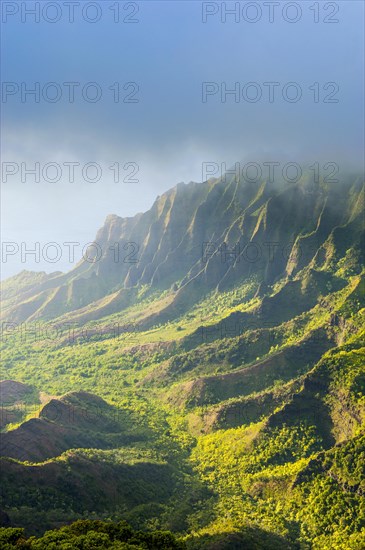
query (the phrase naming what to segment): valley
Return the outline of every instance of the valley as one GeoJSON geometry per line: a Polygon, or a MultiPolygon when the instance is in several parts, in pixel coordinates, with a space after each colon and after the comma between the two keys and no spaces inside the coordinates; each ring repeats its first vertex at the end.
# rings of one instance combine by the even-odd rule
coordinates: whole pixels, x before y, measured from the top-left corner
{"type": "Polygon", "coordinates": [[[365,492],[364,459],[365,391],[364,186],[359,176],[347,175],[337,184],[313,183],[308,172],[296,183],[248,182],[231,177],[178,185],[157,198],[150,210],[128,219],[109,215],[95,239],[103,254],[93,262],[83,260],[67,273],[36,273],[24,271],[4,282],[1,295],[2,349],[1,415],[1,508],[13,528],[24,528],[27,536],[38,535],[77,520],[127,521],[133,530],[170,530],[187,549],[275,548],[357,550],[365,547],[365,492]],[[133,242],[138,262],[115,258],[112,248],[117,242],[121,250],[133,242]]]}

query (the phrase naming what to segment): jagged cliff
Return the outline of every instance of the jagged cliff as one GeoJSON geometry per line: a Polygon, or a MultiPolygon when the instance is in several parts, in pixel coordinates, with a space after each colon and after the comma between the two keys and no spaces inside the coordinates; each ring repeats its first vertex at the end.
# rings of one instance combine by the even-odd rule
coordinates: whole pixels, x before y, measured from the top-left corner
{"type": "Polygon", "coordinates": [[[304,266],[321,267],[342,258],[350,246],[360,255],[363,231],[362,217],[364,196],[361,179],[345,179],[337,184],[310,184],[308,175],[296,184],[263,182],[259,184],[242,181],[211,180],[204,183],[179,184],[156,199],[150,210],[130,218],[121,218],[115,215],[109,215],[95,239],[96,246],[90,248],[87,257],[68,273],[38,274],[24,272],[6,281],[2,293],[2,319],[14,322],[33,321],[37,319],[53,319],[68,312],[77,312],[77,319],[91,320],[122,310],[133,298],[133,289],[146,285],[161,289],[169,289],[172,285],[175,292],[168,310],[169,316],[178,307],[215,288],[226,289],[254,275],[260,292],[283,276],[293,278],[304,266]]]}

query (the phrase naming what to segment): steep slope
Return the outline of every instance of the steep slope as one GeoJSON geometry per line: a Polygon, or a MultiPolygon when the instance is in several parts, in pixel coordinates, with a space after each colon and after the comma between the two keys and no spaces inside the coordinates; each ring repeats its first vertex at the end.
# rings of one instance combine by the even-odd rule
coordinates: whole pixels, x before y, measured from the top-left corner
{"type": "Polygon", "coordinates": [[[13,525],[32,525],[33,513],[50,527],[86,514],[101,518],[130,519],[137,528],[163,527],[185,535],[190,548],[268,547],[355,550],[364,547],[364,444],[365,400],[364,321],[365,317],[364,226],[364,194],[362,180],[345,175],[338,184],[311,183],[307,173],[297,184],[214,180],[199,184],[180,184],[157,199],[149,211],[131,218],[108,217],[96,238],[102,252],[96,262],[82,261],[69,274],[35,275],[24,272],[5,284],[3,320],[15,324],[5,329],[2,347],[8,415],[24,405],[22,415],[7,418],[2,436],[5,489],[1,506],[13,525]],[[24,322],[31,328],[37,322],[39,333],[24,333],[16,323],[24,322]],[[29,405],[38,403],[39,412],[31,417],[29,405]],[[26,388],[42,388],[42,394],[28,393],[26,388]]]}
{"type": "MultiPolygon", "coordinates": [[[[335,261],[335,254],[342,254],[346,241],[353,246],[360,242],[362,231],[362,211],[359,205],[364,198],[361,181],[348,185],[348,193],[342,193],[343,181],[326,188],[319,185],[310,194],[306,190],[306,178],[296,184],[249,183],[245,181],[212,180],[201,184],[179,184],[158,198],[148,212],[125,219],[109,215],[96,237],[96,246],[91,246],[86,257],[69,273],[37,276],[25,273],[6,282],[3,296],[2,319],[15,323],[55,318],[64,313],[77,310],[93,303],[120,289],[146,285],[167,290],[174,284],[177,291],[170,305],[146,322],[147,326],[170,318],[178,307],[189,307],[201,294],[218,287],[222,290],[252,276],[257,277],[257,284],[264,283],[270,285],[285,274],[293,275],[303,266],[311,262],[324,246],[326,261],[335,261]],[[16,297],[14,288],[19,289],[16,297]]],[[[88,316],[89,320],[123,309],[127,305],[117,296],[106,301],[101,312],[97,306],[90,306],[95,311],[88,316]]]]}

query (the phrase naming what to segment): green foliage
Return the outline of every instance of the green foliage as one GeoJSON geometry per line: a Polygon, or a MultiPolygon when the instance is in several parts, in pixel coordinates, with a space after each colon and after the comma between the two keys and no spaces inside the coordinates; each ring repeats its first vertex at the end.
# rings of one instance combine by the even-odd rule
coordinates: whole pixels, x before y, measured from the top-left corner
{"type": "MultiPolygon", "coordinates": [[[[312,260],[307,264],[296,257],[272,286],[264,284],[266,275],[257,272],[232,280],[229,287],[196,288],[196,304],[184,298],[182,276],[171,283],[168,290],[144,285],[128,290],[124,305],[105,317],[93,319],[93,305],[83,311],[88,316],[71,341],[65,334],[52,338],[13,331],[0,343],[6,377],[29,384],[33,391],[4,405],[2,429],[18,438],[20,452],[34,437],[34,424],[25,421],[40,416],[52,433],[66,444],[56,456],[34,463],[3,458],[1,504],[13,525],[0,530],[0,548],[68,549],[121,548],[128,549],[199,548],[218,549],[358,550],[364,547],[365,505],[364,465],[365,373],[363,272],[357,243],[352,246],[345,227],[336,227],[322,243],[322,234],[309,224],[297,238],[300,245],[315,244],[312,260]],[[42,414],[43,405],[54,396],[81,390],[94,393],[106,400],[91,426],[83,421],[76,427],[42,414]],[[139,328],[116,336],[110,328],[113,323],[136,323],[139,328]],[[234,411],[241,413],[230,424],[224,414],[234,411]],[[202,328],[214,336],[202,338],[202,328]]],[[[255,206],[247,216],[260,233],[270,221],[270,205],[263,203],[263,188],[252,201],[255,206]]],[[[35,277],[24,272],[16,279],[20,289],[28,289],[35,277]]],[[[4,286],[10,305],[16,304],[16,293],[8,283],[4,286]]],[[[77,312],[69,311],[54,322],[71,322],[77,312]]],[[[61,398],[79,408],[83,406],[77,396],[61,398]]],[[[267,263],[266,273],[275,268],[267,263]]]]}
{"type": "Polygon", "coordinates": [[[160,550],[182,550],[186,547],[182,541],[178,541],[172,533],[161,531],[157,531],[149,533],[134,530],[125,522],[111,523],[94,520],[79,520],[68,526],[56,530],[48,531],[40,538],[31,537],[26,540],[22,529],[6,528],[0,528],[0,541],[4,550],[21,549],[48,550],[95,550],[104,549],[127,550],[137,549],[160,550]]]}

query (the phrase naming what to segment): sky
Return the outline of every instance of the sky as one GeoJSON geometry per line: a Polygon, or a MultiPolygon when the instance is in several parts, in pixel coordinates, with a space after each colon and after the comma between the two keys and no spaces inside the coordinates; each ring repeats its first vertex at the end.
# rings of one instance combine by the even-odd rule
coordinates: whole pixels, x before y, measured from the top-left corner
{"type": "Polygon", "coordinates": [[[364,3],[360,1],[322,2],[218,2],[183,1],[95,2],[57,2],[2,2],[2,144],[2,279],[25,269],[52,271],[69,269],[73,264],[63,242],[77,242],[76,259],[80,257],[83,246],[92,241],[109,213],[125,217],[149,209],[156,197],[180,182],[203,181],[240,161],[241,168],[256,162],[264,171],[264,162],[279,162],[279,174],[286,162],[314,165],[329,170],[327,163],[336,162],[340,171],[350,167],[361,168],[363,151],[364,39],[364,3]],[[51,241],[59,244],[63,254],[53,262],[41,252],[51,241]],[[26,251],[37,250],[33,256],[26,251]]]}

